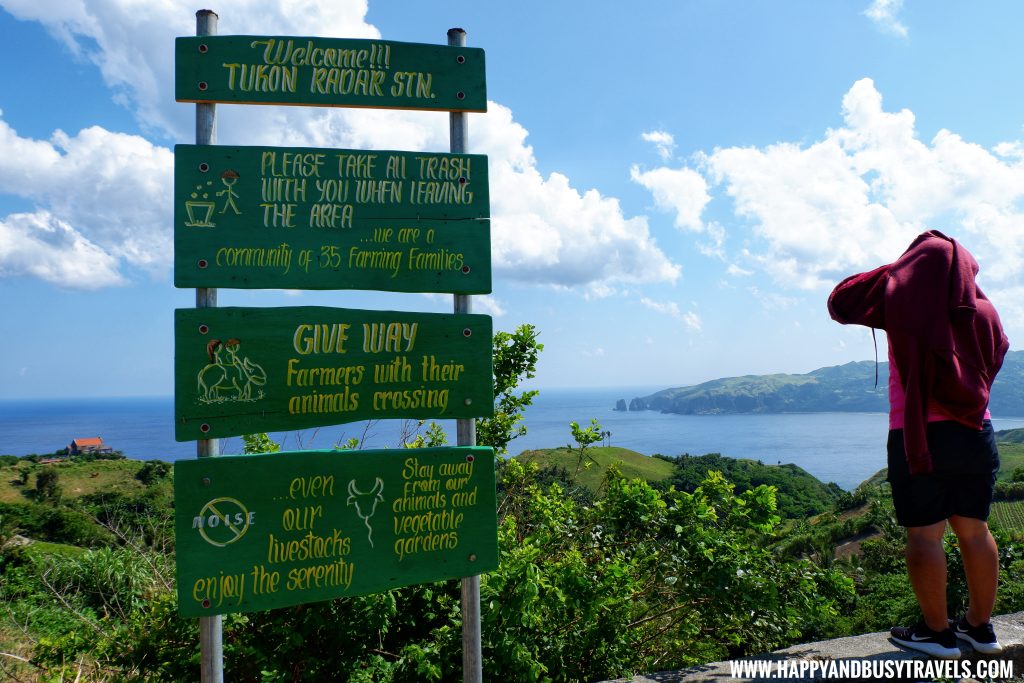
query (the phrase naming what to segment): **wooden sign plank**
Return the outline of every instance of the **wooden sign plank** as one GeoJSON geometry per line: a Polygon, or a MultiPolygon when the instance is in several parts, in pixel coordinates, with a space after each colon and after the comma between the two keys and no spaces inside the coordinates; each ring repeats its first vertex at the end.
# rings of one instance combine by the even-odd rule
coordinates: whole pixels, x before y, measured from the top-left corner
{"type": "Polygon", "coordinates": [[[181,287],[344,289],[481,294],[491,292],[490,235],[487,156],[336,149],[176,145],[175,150],[175,285],[181,287]]]}
{"type": "Polygon", "coordinates": [[[377,40],[310,37],[226,35],[176,38],[176,101],[360,107],[477,112],[486,112],[485,58],[483,49],[377,40]]]}
{"type": "Polygon", "coordinates": [[[491,353],[492,326],[490,316],[395,312],[317,307],[225,308],[179,309],[175,311],[175,434],[178,441],[214,438],[266,431],[283,431],[381,418],[451,419],[493,416],[492,358],[491,353]]]}
{"type": "Polygon", "coordinates": [[[185,617],[255,611],[383,591],[409,585],[480,574],[498,567],[494,458],[490,448],[462,447],[365,451],[313,451],[176,461],[174,475],[177,579],[179,611],[185,617]]]}

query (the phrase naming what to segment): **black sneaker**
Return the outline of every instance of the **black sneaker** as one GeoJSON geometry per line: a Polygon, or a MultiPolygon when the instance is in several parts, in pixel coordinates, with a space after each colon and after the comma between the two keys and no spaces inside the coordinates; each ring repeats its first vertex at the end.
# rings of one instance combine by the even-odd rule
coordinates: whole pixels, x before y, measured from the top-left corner
{"type": "Polygon", "coordinates": [[[890,630],[891,637],[893,641],[908,648],[923,652],[935,657],[947,659],[957,659],[961,657],[961,652],[957,644],[957,638],[954,634],[953,630],[948,628],[940,632],[934,631],[922,622],[912,627],[895,627],[890,630]]]}
{"type": "Polygon", "coordinates": [[[1003,648],[997,639],[992,626],[991,622],[977,626],[971,626],[965,616],[954,623],[950,622],[956,637],[969,643],[978,652],[988,654],[1001,652],[1003,648]]]}

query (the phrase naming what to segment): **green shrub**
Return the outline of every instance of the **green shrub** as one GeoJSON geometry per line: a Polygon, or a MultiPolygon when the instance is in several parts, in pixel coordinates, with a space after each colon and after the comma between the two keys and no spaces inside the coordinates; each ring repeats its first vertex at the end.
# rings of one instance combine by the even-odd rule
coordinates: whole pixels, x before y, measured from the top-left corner
{"type": "Polygon", "coordinates": [[[35,485],[35,498],[41,501],[56,500],[60,498],[61,492],[59,484],[59,473],[55,467],[45,467],[37,473],[35,485]]]}
{"type": "Polygon", "coordinates": [[[1024,500],[1024,480],[1020,481],[998,482],[995,487],[994,496],[994,501],[1009,501],[1024,500]]]}
{"type": "Polygon", "coordinates": [[[159,460],[149,460],[144,463],[135,476],[136,479],[146,486],[151,486],[168,477],[172,471],[172,464],[159,460]]]}
{"type": "Polygon", "coordinates": [[[87,547],[99,547],[115,542],[114,536],[100,525],[88,514],[78,510],[35,503],[18,504],[0,503],[0,513],[7,521],[6,523],[21,530],[22,534],[36,540],[47,541],[87,547]]]}

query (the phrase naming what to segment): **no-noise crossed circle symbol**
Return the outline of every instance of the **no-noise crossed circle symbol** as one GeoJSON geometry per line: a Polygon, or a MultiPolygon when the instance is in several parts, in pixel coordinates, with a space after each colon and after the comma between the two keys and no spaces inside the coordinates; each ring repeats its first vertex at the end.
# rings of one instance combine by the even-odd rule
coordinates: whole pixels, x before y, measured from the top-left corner
{"type": "Polygon", "coordinates": [[[209,501],[202,509],[198,518],[198,524],[199,532],[203,539],[212,545],[219,547],[223,547],[241,539],[249,528],[250,518],[250,513],[240,501],[226,496],[209,501]]]}

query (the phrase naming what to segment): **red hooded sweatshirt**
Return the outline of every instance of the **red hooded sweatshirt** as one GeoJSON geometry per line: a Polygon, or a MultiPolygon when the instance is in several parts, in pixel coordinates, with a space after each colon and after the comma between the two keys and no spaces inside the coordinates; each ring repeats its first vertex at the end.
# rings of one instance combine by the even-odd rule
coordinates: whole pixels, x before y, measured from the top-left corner
{"type": "Polygon", "coordinates": [[[972,255],[954,240],[935,230],[920,234],[897,261],[868,272],[854,275],[840,282],[829,297],[828,308],[833,319],[844,324],[858,324],[886,330],[906,397],[904,435],[907,461],[911,474],[932,472],[932,465],[926,437],[928,402],[933,400],[960,423],[980,430],[992,386],[1009,346],[996,310],[975,283],[978,266],[972,255]]]}

